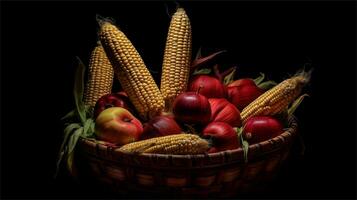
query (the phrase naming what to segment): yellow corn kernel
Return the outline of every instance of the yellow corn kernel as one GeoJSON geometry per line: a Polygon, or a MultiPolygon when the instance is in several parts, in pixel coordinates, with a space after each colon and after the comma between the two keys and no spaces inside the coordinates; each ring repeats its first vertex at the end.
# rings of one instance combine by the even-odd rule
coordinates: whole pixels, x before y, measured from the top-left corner
{"type": "Polygon", "coordinates": [[[165,136],[157,137],[140,141],[127,144],[123,146],[119,149],[121,151],[135,153],[146,153],[169,154],[198,154],[206,152],[209,147],[209,145],[207,141],[203,139],[196,135],[190,134],[183,133],[179,134],[165,136]]]}
{"type": "Polygon", "coordinates": [[[241,117],[244,124],[247,119],[254,116],[263,115],[273,115],[277,114],[281,112],[295,99],[299,96],[303,87],[309,80],[310,74],[308,73],[304,73],[285,80],[279,84],[264,93],[252,102],[246,107],[241,111],[241,117]]]}
{"type": "Polygon", "coordinates": [[[141,57],[133,45],[123,32],[111,23],[105,21],[100,24],[101,26],[99,34],[100,39],[109,59],[113,66],[116,76],[124,90],[127,92],[129,98],[143,119],[147,119],[159,114],[160,114],[164,107],[164,101],[160,91],[154,80],[141,57]]]}
{"type": "Polygon", "coordinates": [[[92,52],[89,64],[88,77],[88,82],[87,80],[84,96],[84,101],[85,105],[88,105],[94,107],[98,99],[104,95],[111,93],[113,83],[113,79],[114,75],[113,68],[110,62],[107,57],[102,45],[99,42],[92,52]]]}
{"type": "Polygon", "coordinates": [[[169,112],[172,108],[172,104],[176,96],[180,93],[185,91],[187,87],[189,75],[191,59],[192,43],[191,28],[190,21],[183,8],[178,8],[174,15],[172,17],[167,37],[163,61],[161,83],[160,89],[162,93],[163,97],[165,101],[165,110],[169,112]]]}

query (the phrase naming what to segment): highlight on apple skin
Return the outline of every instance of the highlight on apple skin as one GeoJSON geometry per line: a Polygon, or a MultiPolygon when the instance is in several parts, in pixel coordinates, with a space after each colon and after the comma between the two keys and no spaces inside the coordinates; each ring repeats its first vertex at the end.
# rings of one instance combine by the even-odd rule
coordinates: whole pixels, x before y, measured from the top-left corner
{"type": "Polygon", "coordinates": [[[283,128],[283,124],[278,120],[275,118],[271,116],[256,116],[249,118],[245,124],[243,131],[243,137],[250,143],[248,144],[253,144],[268,140],[277,136],[284,132],[283,128]]]}
{"type": "Polygon", "coordinates": [[[199,124],[204,125],[208,123],[209,123],[211,115],[211,110],[209,102],[207,98],[199,93],[199,89],[197,92],[186,92],[182,93],[178,96],[176,98],[173,104],[173,112],[176,120],[183,123],[190,124],[199,124]]]}
{"type": "Polygon", "coordinates": [[[122,145],[136,141],[138,141],[140,137],[143,132],[143,127],[141,122],[130,113],[127,109],[120,107],[112,107],[106,109],[100,113],[95,122],[95,134],[97,139],[112,143],[118,145],[122,145]]]}

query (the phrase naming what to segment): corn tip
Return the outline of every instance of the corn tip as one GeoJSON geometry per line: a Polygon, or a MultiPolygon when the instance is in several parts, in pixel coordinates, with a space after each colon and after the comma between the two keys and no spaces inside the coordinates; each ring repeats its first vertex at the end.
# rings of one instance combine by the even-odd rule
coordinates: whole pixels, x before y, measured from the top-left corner
{"type": "Polygon", "coordinates": [[[112,18],[108,17],[104,17],[98,14],[96,14],[96,20],[100,27],[107,23],[114,25],[115,24],[115,20],[112,18]]]}
{"type": "Polygon", "coordinates": [[[176,11],[177,12],[185,12],[184,8],[180,7],[178,7],[176,11]]]}
{"type": "Polygon", "coordinates": [[[296,72],[296,74],[292,77],[296,77],[300,79],[299,80],[304,84],[306,84],[310,81],[313,70],[313,68],[312,68],[308,71],[304,70],[306,69],[304,68],[296,72]]]}

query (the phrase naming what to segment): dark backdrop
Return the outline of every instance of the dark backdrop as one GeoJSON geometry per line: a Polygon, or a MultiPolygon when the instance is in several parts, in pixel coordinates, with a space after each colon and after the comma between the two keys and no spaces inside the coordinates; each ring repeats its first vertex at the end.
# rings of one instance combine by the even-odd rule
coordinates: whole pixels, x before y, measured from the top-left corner
{"type": "MultiPolygon", "coordinates": [[[[295,153],[283,169],[277,181],[268,192],[261,194],[254,194],[244,197],[269,198],[353,198],[356,194],[356,64],[356,3],[352,2],[181,2],[191,19],[193,34],[193,48],[195,53],[200,45],[204,55],[224,49],[229,51],[220,61],[224,66],[239,65],[237,77],[256,77],[259,72],[265,72],[270,79],[281,81],[309,62],[314,69],[311,83],[305,90],[311,95],[303,103],[296,114],[299,119],[300,130],[305,142],[306,148],[305,157],[295,153]]],[[[96,42],[97,25],[95,19],[96,14],[112,17],[132,41],[158,81],[169,18],[165,7],[171,15],[175,4],[171,2],[44,2],[1,2],[1,193],[4,198],[53,198],[108,197],[96,189],[86,190],[77,185],[62,173],[57,182],[52,179],[63,127],[59,119],[74,106],[72,93],[73,79],[76,61],[74,56],[79,56],[84,62],[88,63],[89,54],[96,42]]]]}

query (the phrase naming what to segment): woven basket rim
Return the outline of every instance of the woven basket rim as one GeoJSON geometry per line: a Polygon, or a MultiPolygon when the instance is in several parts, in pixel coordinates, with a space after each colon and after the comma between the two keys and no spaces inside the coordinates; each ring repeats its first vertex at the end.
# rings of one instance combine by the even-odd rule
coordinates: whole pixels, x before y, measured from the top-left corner
{"type": "MultiPolygon", "coordinates": [[[[210,153],[191,155],[182,155],[160,154],[144,153],[140,154],[136,154],[119,151],[119,147],[111,147],[103,144],[97,143],[95,139],[81,138],[80,141],[80,146],[84,148],[86,153],[99,158],[99,159],[120,162],[124,162],[128,164],[141,165],[142,163],[155,161],[155,163],[166,162],[169,160],[170,166],[172,160],[179,161],[182,163],[189,163],[189,166],[194,167],[197,165],[202,166],[202,165],[210,167],[235,162],[240,162],[244,163],[244,153],[242,148],[214,153],[210,153]]],[[[278,136],[262,142],[250,145],[248,151],[248,160],[251,161],[270,154],[279,150],[285,147],[290,143],[292,139],[297,133],[297,122],[295,117],[291,117],[289,120],[289,126],[283,133],[278,136]]]]}

